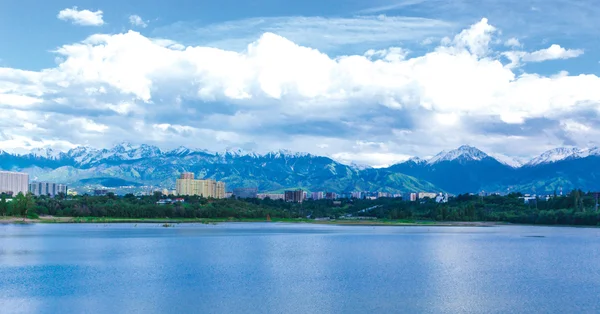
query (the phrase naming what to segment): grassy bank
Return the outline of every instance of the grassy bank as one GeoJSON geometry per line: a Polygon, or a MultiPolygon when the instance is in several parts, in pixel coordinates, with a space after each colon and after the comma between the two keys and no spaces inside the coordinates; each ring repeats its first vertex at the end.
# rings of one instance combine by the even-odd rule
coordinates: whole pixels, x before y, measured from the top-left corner
{"type": "MultiPolygon", "coordinates": [[[[252,219],[246,218],[242,219],[232,218],[125,218],[103,217],[66,217],[42,216],[36,219],[17,217],[8,217],[0,216],[0,223],[155,223],[168,224],[193,223],[212,224],[230,222],[268,222],[263,218],[252,219]]],[[[368,226],[487,226],[499,224],[492,222],[445,222],[427,221],[405,220],[389,220],[385,219],[371,220],[322,220],[273,218],[270,222],[293,223],[305,223],[318,224],[341,225],[368,226]]]]}

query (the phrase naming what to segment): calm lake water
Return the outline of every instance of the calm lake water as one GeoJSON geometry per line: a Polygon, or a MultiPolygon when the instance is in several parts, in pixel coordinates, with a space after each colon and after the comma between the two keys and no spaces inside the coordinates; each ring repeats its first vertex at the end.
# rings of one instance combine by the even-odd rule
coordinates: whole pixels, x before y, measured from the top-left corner
{"type": "Polygon", "coordinates": [[[493,227],[371,227],[264,223],[230,223],[217,225],[181,224],[166,229],[158,224],[82,224],[0,225],[0,313],[425,313],[600,313],[600,229],[584,228],[511,226],[493,227]]]}

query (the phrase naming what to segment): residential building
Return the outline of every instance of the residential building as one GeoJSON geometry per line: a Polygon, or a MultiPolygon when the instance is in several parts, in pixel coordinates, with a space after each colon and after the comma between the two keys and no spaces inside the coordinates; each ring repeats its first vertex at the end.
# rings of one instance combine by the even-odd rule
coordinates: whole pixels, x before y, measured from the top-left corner
{"type": "Polygon", "coordinates": [[[261,199],[265,199],[268,198],[272,200],[285,200],[285,195],[283,194],[267,193],[263,193],[261,194],[257,194],[257,198],[261,199]]]}
{"type": "Polygon", "coordinates": [[[312,192],[312,199],[315,200],[319,200],[324,198],[324,193],[322,192],[312,192]]]}
{"type": "Polygon", "coordinates": [[[97,189],[95,190],[94,191],[94,196],[106,196],[108,192],[108,190],[104,189],[97,189]]]}
{"type": "Polygon", "coordinates": [[[33,195],[38,196],[48,196],[53,197],[61,193],[67,195],[68,188],[66,185],[47,182],[34,182],[29,185],[29,190],[33,195]]]}
{"type": "Polygon", "coordinates": [[[352,192],[351,195],[352,198],[361,199],[362,197],[362,192],[352,192]]]}
{"type": "Polygon", "coordinates": [[[180,179],[189,179],[193,180],[195,177],[194,173],[189,172],[185,172],[180,175],[180,179]]]}
{"type": "Polygon", "coordinates": [[[233,191],[233,195],[238,198],[256,198],[258,193],[258,189],[255,187],[251,187],[249,188],[235,188],[233,191]]]}
{"type": "Polygon", "coordinates": [[[198,180],[194,179],[193,173],[182,173],[180,178],[176,180],[176,195],[197,195],[202,196],[208,198],[225,198],[225,183],[220,181],[216,181],[211,179],[202,180],[198,180]]]}
{"type": "Polygon", "coordinates": [[[331,200],[337,199],[337,194],[334,192],[327,192],[325,196],[326,199],[331,200]]]}
{"type": "Polygon", "coordinates": [[[297,190],[289,190],[284,192],[284,198],[286,202],[291,202],[302,203],[304,199],[304,192],[301,188],[297,190]]]}
{"type": "Polygon", "coordinates": [[[0,171],[0,193],[3,193],[15,196],[20,193],[27,194],[29,189],[29,175],[25,173],[14,172],[6,171],[0,171]]]}
{"type": "Polygon", "coordinates": [[[417,193],[405,193],[402,195],[402,199],[405,201],[409,201],[413,202],[417,200],[417,193]]]}
{"type": "Polygon", "coordinates": [[[385,198],[390,197],[390,194],[386,192],[378,192],[377,195],[378,198],[385,198]]]}
{"type": "Polygon", "coordinates": [[[437,195],[436,193],[420,192],[418,194],[418,199],[422,199],[426,198],[435,199],[437,195]]]}
{"type": "Polygon", "coordinates": [[[449,197],[447,193],[445,194],[440,193],[440,194],[437,195],[435,199],[437,203],[444,203],[448,202],[448,197],[449,197]]]}

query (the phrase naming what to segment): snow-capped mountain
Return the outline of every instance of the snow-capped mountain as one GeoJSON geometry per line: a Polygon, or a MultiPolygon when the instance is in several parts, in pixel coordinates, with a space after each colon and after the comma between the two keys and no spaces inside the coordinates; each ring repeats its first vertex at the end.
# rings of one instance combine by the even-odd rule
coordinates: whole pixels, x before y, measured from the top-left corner
{"type": "Polygon", "coordinates": [[[533,166],[552,163],[572,158],[583,158],[587,157],[591,155],[600,155],[600,149],[596,148],[587,149],[571,148],[562,147],[549,150],[543,153],[539,156],[529,161],[525,166],[533,166]]]}
{"type": "Polygon", "coordinates": [[[288,158],[311,157],[312,155],[308,153],[302,152],[295,152],[288,150],[283,149],[278,151],[269,152],[263,155],[263,156],[267,157],[278,158],[288,158]]]}
{"type": "Polygon", "coordinates": [[[44,147],[46,148],[35,148],[31,150],[29,155],[39,158],[44,158],[48,159],[53,160],[59,159],[63,153],[61,151],[55,150],[49,147],[44,147]]]}
{"type": "Polygon", "coordinates": [[[150,145],[135,145],[125,142],[106,149],[99,149],[87,146],[76,147],[65,153],[50,149],[36,149],[24,155],[0,152],[0,168],[4,170],[23,171],[30,173],[32,178],[68,184],[72,186],[87,185],[90,181],[132,183],[128,185],[156,185],[172,187],[177,174],[186,171],[191,171],[202,177],[224,180],[230,188],[245,186],[259,186],[259,190],[270,191],[301,186],[308,189],[327,190],[339,192],[361,189],[372,191],[445,191],[452,193],[476,192],[481,190],[492,191],[506,191],[507,187],[512,191],[552,191],[560,187],[564,189],[579,188],[586,190],[600,190],[600,148],[579,149],[575,148],[560,148],[548,151],[521,167],[519,161],[503,155],[493,153],[488,154],[474,147],[465,145],[452,150],[444,151],[428,159],[414,157],[402,163],[378,169],[354,164],[346,165],[327,157],[282,150],[261,154],[237,148],[232,148],[216,153],[182,146],[169,151],[161,151],[158,147],[150,145]]]}
{"type": "Polygon", "coordinates": [[[476,148],[468,145],[463,145],[456,149],[448,151],[443,151],[431,158],[426,162],[429,164],[435,164],[444,161],[451,161],[455,160],[464,161],[478,161],[483,159],[489,157],[487,154],[476,148]]]}
{"type": "Polygon", "coordinates": [[[417,157],[415,156],[410,158],[406,161],[404,162],[412,162],[416,164],[424,164],[428,162],[426,159],[421,159],[423,158],[417,157]]]}
{"type": "Polygon", "coordinates": [[[524,165],[524,162],[518,159],[501,154],[497,153],[492,153],[488,155],[501,163],[505,165],[509,166],[513,168],[518,168],[524,165]]]}

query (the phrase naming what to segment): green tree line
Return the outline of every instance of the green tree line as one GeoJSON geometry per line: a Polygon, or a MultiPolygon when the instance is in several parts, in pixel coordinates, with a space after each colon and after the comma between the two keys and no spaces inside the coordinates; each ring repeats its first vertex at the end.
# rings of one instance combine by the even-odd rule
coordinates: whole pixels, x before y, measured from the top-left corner
{"type": "Polygon", "coordinates": [[[309,200],[302,203],[292,203],[281,200],[261,199],[209,199],[198,196],[185,196],[183,201],[172,204],[156,204],[165,197],[158,193],[151,196],[135,196],[131,194],[120,196],[109,193],[105,196],[92,196],[86,195],[71,197],[60,195],[53,198],[19,194],[9,202],[5,194],[0,197],[0,215],[9,216],[38,217],[36,215],[46,215],[76,217],[154,218],[213,218],[264,219],[268,216],[274,218],[311,218],[328,217],[332,218],[364,216],[390,220],[474,221],[492,221],[529,224],[600,225],[600,212],[595,210],[595,194],[576,190],[567,195],[533,199],[526,204],[521,194],[515,193],[504,196],[482,196],[464,194],[453,197],[446,203],[438,203],[428,198],[412,202],[404,201],[398,198],[360,199],[323,200],[309,200]]]}

